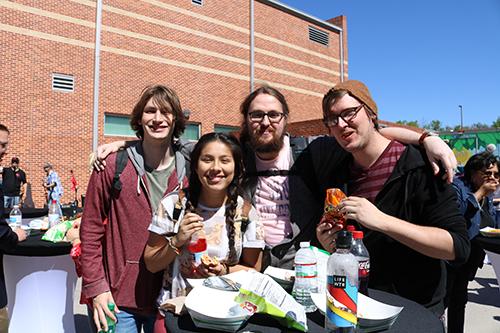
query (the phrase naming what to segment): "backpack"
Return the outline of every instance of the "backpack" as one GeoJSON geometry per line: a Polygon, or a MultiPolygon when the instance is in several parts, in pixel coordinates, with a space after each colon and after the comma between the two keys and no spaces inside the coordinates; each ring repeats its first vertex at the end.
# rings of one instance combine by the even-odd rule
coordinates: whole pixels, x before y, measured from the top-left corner
{"type": "MultiPolygon", "coordinates": [[[[193,147],[191,143],[182,139],[178,139],[173,145],[175,153],[175,169],[177,173],[178,179],[178,183],[182,184],[184,177],[189,174],[189,165],[190,159],[189,155],[193,147]]],[[[115,191],[120,192],[122,188],[122,182],[120,181],[120,177],[128,162],[128,154],[126,149],[121,149],[117,154],[115,166],[115,171],[112,184],[112,187],[115,191]]]]}

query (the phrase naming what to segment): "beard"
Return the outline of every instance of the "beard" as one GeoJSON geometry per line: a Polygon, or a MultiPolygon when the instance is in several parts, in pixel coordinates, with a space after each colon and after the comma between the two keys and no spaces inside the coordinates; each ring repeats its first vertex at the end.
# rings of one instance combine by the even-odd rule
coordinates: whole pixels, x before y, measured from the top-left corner
{"type": "Polygon", "coordinates": [[[259,135],[254,133],[250,134],[250,143],[252,147],[256,153],[269,153],[278,152],[283,148],[284,142],[285,131],[283,131],[280,137],[273,132],[273,137],[271,141],[267,142],[261,142],[259,135]]]}

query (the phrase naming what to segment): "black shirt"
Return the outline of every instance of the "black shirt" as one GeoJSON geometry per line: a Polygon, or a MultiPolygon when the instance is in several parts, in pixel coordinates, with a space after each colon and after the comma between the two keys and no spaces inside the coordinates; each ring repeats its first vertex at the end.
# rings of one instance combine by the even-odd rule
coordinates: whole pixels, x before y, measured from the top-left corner
{"type": "Polygon", "coordinates": [[[10,167],[3,169],[3,183],[2,183],[4,195],[7,196],[20,196],[20,189],[22,184],[26,183],[26,175],[24,171],[19,168],[16,172],[10,167]]]}

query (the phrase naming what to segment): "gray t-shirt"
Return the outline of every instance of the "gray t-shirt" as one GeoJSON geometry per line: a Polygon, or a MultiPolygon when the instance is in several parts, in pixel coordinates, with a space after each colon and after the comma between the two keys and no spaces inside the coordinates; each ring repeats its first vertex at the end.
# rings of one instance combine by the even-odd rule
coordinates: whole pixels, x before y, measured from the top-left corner
{"type": "Polygon", "coordinates": [[[147,166],[145,166],[146,175],[148,183],[152,212],[156,212],[158,206],[166,191],[168,183],[168,179],[173,172],[175,163],[175,159],[172,159],[172,161],[168,167],[164,169],[160,170],[154,170],[147,166]]]}

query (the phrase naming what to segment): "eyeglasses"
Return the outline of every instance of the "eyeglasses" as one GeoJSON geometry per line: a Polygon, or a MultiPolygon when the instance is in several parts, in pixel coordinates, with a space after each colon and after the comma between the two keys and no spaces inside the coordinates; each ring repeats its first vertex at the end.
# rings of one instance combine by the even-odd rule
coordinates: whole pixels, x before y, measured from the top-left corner
{"type": "Polygon", "coordinates": [[[323,121],[327,127],[332,127],[338,125],[339,121],[339,118],[342,118],[346,123],[348,122],[352,122],[355,118],[364,105],[365,104],[360,104],[359,106],[346,109],[339,114],[340,115],[335,115],[331,114],[327,116],[323,119],[323,121]]]}
{"type": "Polygon", "coordinates": [[[483,177],[487,178],[492,177],[498,179],[500,179],[500,174],[499,172],[487,171],[482,171],[482,173],[483,177]]]}
{"type": "Polygon", "coordinates": [[[273,123],[279,123],[283,117],[285,113],[274,111],[265,112],[263,111],[254,111],[248,113],[249,117],[252,122],[262,122],[265,116],[267,116],[270,122],[273,123]]]}

